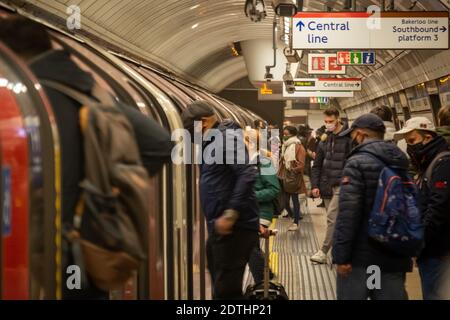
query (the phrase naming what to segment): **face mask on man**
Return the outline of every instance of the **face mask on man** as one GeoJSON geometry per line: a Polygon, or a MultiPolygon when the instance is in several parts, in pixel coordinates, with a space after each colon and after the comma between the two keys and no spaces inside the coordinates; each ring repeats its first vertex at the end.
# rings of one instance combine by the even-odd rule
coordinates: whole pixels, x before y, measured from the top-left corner
{"type": "Polygon", "coordinates": [[[353,134],[352,142],[352,146],[355,147],[363,143],[364,141],[364,139],[365,135],[361,133],[361,134],[363,137],[364,138],[360,141],[362,142],[358,142],[358,137],[360,136],[360,132],[356,131],[355,132],[354,136],[353,134]]]}
{"type": "Polygon", "coordinates": [[[337,125],[337,123],[335,122],[331,123],[326,123],[325,125],[326,129],[328,132],[332,132],[336,129],[337,125]]]}
{"type": "Polygon", "coordinates": [[[287,141],[290,137],[291,136],[283,136],[283,141],[287,141]]]}
{"type": "Polygon", "coordinates": [[[425,145],[422,140],[422,142],[417,143],[412,145],[410,144],[407,145],[407,152],[411,159],[414,165],[417,166],[422,162],[424,157],[424,153],[423,151],[425,147],[425,145]]]}

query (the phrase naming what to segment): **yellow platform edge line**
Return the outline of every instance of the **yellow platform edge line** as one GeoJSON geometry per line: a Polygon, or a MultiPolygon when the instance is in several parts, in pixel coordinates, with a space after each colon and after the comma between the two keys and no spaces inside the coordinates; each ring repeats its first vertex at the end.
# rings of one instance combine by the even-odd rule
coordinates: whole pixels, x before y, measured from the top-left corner
{"type": "MultiPolygon", "coordinates": [[[[270,268],[275,275],[278,275],[278,254],[277,252],[273,252],[273,249],[274,237],[270,237],[269,240],[269,249],[270,253],[269,258],[269,262],[270,268]]],[[[270,227],[272,229],[274,228],[276,224],[277,218],[273,218],[272,221],[272,223],[270,227]]]]}

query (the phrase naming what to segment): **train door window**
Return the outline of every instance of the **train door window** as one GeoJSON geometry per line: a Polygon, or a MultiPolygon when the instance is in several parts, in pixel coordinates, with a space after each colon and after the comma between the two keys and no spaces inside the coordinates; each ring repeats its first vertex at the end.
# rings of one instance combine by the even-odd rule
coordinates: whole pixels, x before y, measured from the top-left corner
{"type": "Polygon", "coordinates": [[[116,98],[126,104],[136,107],[141,110],[145,110],[145,113],[148,114],[148,110],[146,110],[147,104],[145,100],[138,91],[129,84],[130,79],[104,58],[86,46],[72,39],[62,36],[55,35],[55,41],[72,53],[72,57],[79,65],[83,69],[91,73],[99,85],[110,92],[116,98]]]}

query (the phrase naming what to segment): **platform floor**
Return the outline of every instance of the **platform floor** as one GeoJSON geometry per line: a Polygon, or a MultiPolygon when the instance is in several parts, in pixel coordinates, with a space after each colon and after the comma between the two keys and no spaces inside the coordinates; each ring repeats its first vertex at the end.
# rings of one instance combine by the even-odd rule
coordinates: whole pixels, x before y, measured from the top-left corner
{"type": "MultiPolygon", "coordinates": [[[[324,208],[319,208],[315,206],[319,201],[313,201],[309,198],[308,207],[308,213],[303,216],[303,220],[301,220],[299,230],[295,231],[289,231],[287,230],[291,224],[291,219],[287,218],[282,218],[274,219],[271,228],[279,231],[277,236],[271,238],[270,243],[271,250],[270,261],[271,268],[276,275],[275,281],[279,282],[284,285],[288,295],[291,300],[332,300],[336,299],[336,275],[335,268],[331,263],[330,256],[328,263],[323,265],[312,263],[308,258],[318,250],[325,236],[326,228],[326,214],[324,208]]],[[[413,272],[407,274],[406,288],[408,293],[409,299],[415,300],[422,299],[420,281],[417,269],[415,267],[413,272]]],[[[247,268],[244,278],[244,288],[253,282],[251,274],[247,268]]],[[[261,242],[261,247],[264,247],[261,242]]]]}

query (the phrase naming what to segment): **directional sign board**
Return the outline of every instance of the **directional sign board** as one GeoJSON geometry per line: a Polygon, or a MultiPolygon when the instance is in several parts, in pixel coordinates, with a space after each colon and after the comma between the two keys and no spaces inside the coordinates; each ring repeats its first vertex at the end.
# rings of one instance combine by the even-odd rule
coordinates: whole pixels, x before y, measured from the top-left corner
{"type": "Polygon", "coordinates": [[[293,44],[294,49],[397,49],[449,49],[449,11],[437,12],[427,11],[429,12],[384,12],[380,13],[352,12],[300,12],[294,17],[293,44]]]}
{"type": "Polygon", "coordinates": [[[299,79],[294,79],[294,84],[296,91],[361,91],[361,79],[357,78],[301,78],[299,79]]]}
{"type": "Polygon", "coordinates": [[[308,74],[346,74],[346,67],[338,65],[337,58],[336,54],[308,54],[308,74]]]}
{"type": "Polygon", "coordinates": [[[292,93],[287,92],[285,84],[283,82],[283,97],[288,98],[314,97],[353,97],[354,95],[354,91],[298,91],[296,90],[292,93]]]}
{"type": "Polygon", "coordinates": [[[376,61],[375,56],[375,52],[370,52],[366,51],[358,52],[345,51],[343,52],[337,52],[337,61],[338,65],[346,65],[344,66],[358,65],[362,66],[367,65],[375,65],[376,61]]]}

